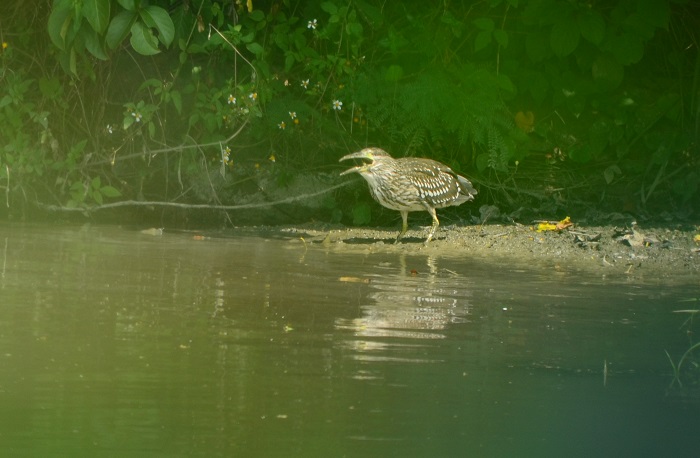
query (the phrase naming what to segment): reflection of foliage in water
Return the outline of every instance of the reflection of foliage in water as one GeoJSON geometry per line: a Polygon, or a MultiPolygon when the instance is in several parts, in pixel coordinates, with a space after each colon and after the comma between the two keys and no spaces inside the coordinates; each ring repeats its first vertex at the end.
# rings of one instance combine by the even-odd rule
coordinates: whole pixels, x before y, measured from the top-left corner
{"type": "MultiPolygon", "coordinates": [[[[700,365],[695,353],[700,347],[700,342],[693,343],[692,339],[694,319],[696,314],[700,313],[699,309],[688,309],[684,310],[676,310],[675,313],[685,313],[690,315],[680,328],[685,330],[691,345],[675,363],[668,351],[665,351],[673,370],[673,378],[669,388],[673,388],[675,385],[686,394],[695,394],[695,396],[700,398],[700,393],[695,393],[700,387],[700,365]]],[[[685,300],[682,302],[696,302],[700,299],[694,298],[685,300]]]]}

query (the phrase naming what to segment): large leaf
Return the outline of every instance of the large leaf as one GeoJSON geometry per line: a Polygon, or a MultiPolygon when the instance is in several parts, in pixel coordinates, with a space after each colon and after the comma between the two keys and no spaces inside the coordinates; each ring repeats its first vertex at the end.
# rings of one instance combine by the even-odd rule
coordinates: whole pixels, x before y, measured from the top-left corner
{"type": "Polygon", "coordinates": [[[153,55],[159,53],[158,45],[158,41],[149,27],[147,27],[144,23],[136,21],[131,28],[131,37],[130,42],[135,51],[143,55],[153,55]]]}
{"type": "Polygon", "coordinates": [[[66,49],[68,40],[67,40],[70,27],[73,20],[73,9],[68,5],[61,5],[66,2],[61,2],[56,4],[51,12],[48,22],[48,32],[51,40],[56,47],[62,50],[66,49]]]}
{"type": "Polygon", "coordinates": [[[332,2],[325,2],[321,4],[321,9],[332,15],[337,14],[338,10],[337,6],[332,2]]]}
{"type": "Polygon", "coordinates": [[[636,34],[624,32],[608,41],[606,41],[606,47],[616,58],[619,63],[623,65],[628,65],[636,63],[643,57],[644,51],[644,45],[640,37],[636,34]]]}
{"type": "Polygon", "coordinates": [[[580,39],[580,31],[577,23],[572,16],[565,16],[555,23],[551,30],[550,39],[550,45],[555,54],[559,57],[564,57],[572,53],[578,46],[580,39]]]}
{"type": "Polygon", "coordinates": [[[94,30],[86,26],[81,29],[81,34],[83,38],[86,49],[94,56],[102,60],[107,60],[108,57],[105,51],[101,36],[94,30]]]}
{"type": "Polygon", "coordinates": [[[83,16],[97,33],[101,35],[106,31],[109,25],[110,13],[110,1],[100,0],[83,0],[83,16]]]}
{"type": "Polygon", "coordinates": [[[263,46],[256,42],[246,44],[246,48],[257,57],[260,58],[262,55],[264,50],[263,46]]]}
{"type": "Polygon", "coordinates": [[[598,45],[602,42],[605,32],[605,21],[597,12],[589,11],[578,17],[578,24],[582,36],[591,43],[598,45]]]}
{"type": "Polygon", "coordinates": [[[551,49],[549,45],[548,38],[545,33],[539,32],[541,33],[530,33],[526,35],[525,40],[526,51],[528,56],[533,63],[537,63],[540,62],[551,55],[551,49]]]}
{"type": "Polygon", "coordinates": [[[146,25],[157,30],[159,40],[168,48],[174,39],[175,29],[172,20],[168,14],[163,8],[154,5],[150,5],[140,11],[140,16],[146,25]]]}
{"type": "Polygon", "coordinates": [[[122,6],[125,10],[132,12],[136,12],[137,8],[140,4],[140,0],[117,0],[117,1],[121,7],[122,6]]]}
{"type": "Polygon", "coordinates": [[[114,49],[125,39],[137,17],[136,13],[128,11],[122,11],[114,17],[110,23],[105,39],[106,43],[110,49],[114,49]]]}

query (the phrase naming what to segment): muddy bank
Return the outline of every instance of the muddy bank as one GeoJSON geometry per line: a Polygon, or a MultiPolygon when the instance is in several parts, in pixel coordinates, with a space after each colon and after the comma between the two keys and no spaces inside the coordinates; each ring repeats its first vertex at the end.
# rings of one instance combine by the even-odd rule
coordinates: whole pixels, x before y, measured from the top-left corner
{"type": "Polygon", "coordinates": [[[312,246],[321,246],[330,250],[361,253],[397,253],[476,258],[488,262],[549,269],[580,269],[596,275],[620,276],[639,281],[675,280],[700,284],[700,244],[694,240],[700,231],[693,225],[684,226],[660,225],[616,227],[610,226],[570,227],[560,231],[537,231],[537,225],[495,224],[480,226],[441,226],[434,239],[426,247],[423,243],[428,228],[413,226],[398,244],[393,244],[398,231],[393,228],[379,229],[351,228],[318,224],[277,227],[253,227],[234,229],[234,233],[258,233],[264,236],[289,238],[290,243],[312,246]]]}

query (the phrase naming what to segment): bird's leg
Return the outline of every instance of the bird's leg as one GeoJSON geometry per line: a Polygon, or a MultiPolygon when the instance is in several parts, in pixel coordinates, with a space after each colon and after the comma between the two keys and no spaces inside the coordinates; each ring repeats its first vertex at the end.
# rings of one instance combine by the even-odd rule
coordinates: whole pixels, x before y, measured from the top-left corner
{"type": "Polygon", "coordinates": [[[407,225],[408,212],[406,211],[401,211],[402,221],[402,228],[395,241],[395,243],[398,243],[402,236],[407,232],[408,224],[407,225]]]}
{"type": "Polygon", "coordinates": [[[439,226],[439,221],[436,214],[436,210],[434,208],[428,207],[427,210],[430,214],[432,216],[433,222],[429,233],[425,242],[423,243],[426,245],[429,243],[439,226]]]}

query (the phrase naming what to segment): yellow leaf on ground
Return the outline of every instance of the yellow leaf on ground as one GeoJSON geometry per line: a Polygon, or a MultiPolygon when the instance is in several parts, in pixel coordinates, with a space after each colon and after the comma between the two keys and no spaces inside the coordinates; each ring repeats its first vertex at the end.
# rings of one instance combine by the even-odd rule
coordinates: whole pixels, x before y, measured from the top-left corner
{"type": "Polygon", "coordinates": [[[552,231],[560,231],[569,227],[573,226],[573,224],[568,216],[566,218],[556,223],[552,222],[542,222],[538,224],[536,228],[537,232],[552,231]]]}
{"type": "Polygon", "coordinates": [[[556,224],[550,223],[539,223],[537,226],[537,232],[551,231],[556,230],[556,224]]]}

